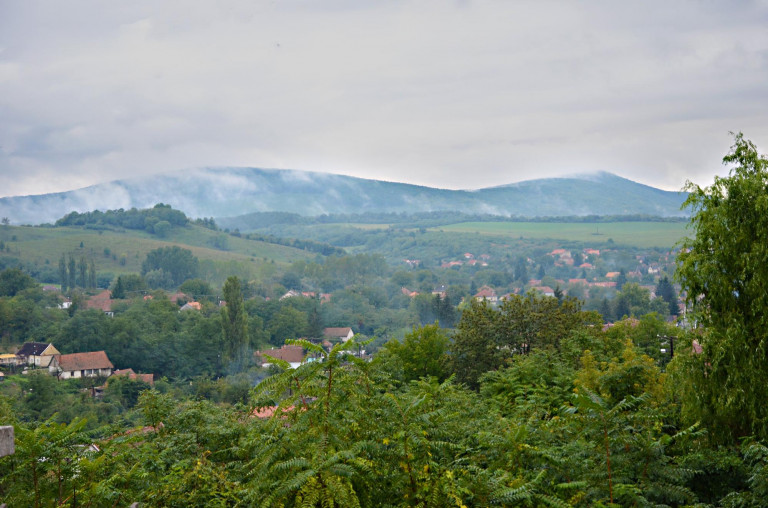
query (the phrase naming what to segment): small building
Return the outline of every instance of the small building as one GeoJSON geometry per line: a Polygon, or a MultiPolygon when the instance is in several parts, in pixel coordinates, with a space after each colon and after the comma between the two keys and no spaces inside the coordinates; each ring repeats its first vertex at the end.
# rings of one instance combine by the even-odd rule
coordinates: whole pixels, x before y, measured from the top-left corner
{"type": "Polygon", "coordinates": [[[48,371],[62,379],[78,378],[87,377],[109,377],[112,373],[114,367],[103,350],[101,351],[69,354],[63,355],[59,354],[54,356],[48,371]]]}
{"type": "Polygon", "coordinates": [[[324,329],[323,334],[324,338],[331,340],[336,339],[345,342],[349,340],[354,336],[354,332],[352,331],[351,327],[329,327],[324,329]]]}
{"type": "Polygon", "coordinates": [[[53,357],[61,353],[54,347],[52,343],[33,342],[29,342],[22,345],[16,355],[19,359],[19,364],[25,364],[44,368],[49,366],[53,357]]]}
{"type": "Polygon", "coordinates": [[[195,310],[199,311],[202,309],[202,305],[198,302],[196,302],[192,301],[185,304],[179,309],[180,311],[191,310],[195,310]]]}
{"type": "Polygon", "coordinates": [[[262,367],[266,367],[271,365],[270,360],[273,358],[283,360],[289,363],[291,368],[296,368],[302,364],[305,356],[303,348],[301,346],[293,345],[285,345],[278,349],[274,348],[262,351],[258,351],[254,354],[261,360],[262,367]]]}
{"type": "Polygon", "coordinates": [[[13,354],[0,354],[0,366],[15,366],[21,364],[21,360],[17,355],[13,354]]]}
{"type": "Polygon", "coordinates": [[[487,301],[491,303],[498,303],[498,297],[494,289],[493,289],[488,286],[482,286],[479,290],[473,297],[478,301],[487,301]]]}
{"type": "Polygon", "coordinates": [[[108,290],[104,290],[99,293],[91,297],[85,301],[85,309],[95,309],[100,310],[110,317],[114,317],[114,313],[112,310],[113,299],[111,297],[111,292],[108,290]]]}

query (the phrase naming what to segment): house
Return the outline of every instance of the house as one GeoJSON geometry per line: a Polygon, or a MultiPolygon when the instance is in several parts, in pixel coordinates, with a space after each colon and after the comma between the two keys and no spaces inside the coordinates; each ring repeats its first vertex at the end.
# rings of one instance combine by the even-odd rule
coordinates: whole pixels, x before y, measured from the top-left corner
{"type": "Polygon", "coordinates": [[[324,338],[331,340],[335,339],[340,340],[343,342],[346,342],[351,339],[354,335],[354,333],[350,327],[328,327],[323,330],[323,334],[324,338]]]}
{"type": "Polygon", "coordinates": [[[543,294],[545,296],[552,297],[556,296],[554,291],[551,287],[547,286],[536,286],[531,288],[531,290],[537,291],[543,294]]]}
{"type": "Polygon", "coordinates": [[[447,289],[445,285],[440,285],[435,287],[434,287],[431,293],[432,295],[439,296],[439,297],[444,299],[445,298],[447,293],[447,289]]]}
{"type": "Polygon", "coordinates": [[[294,290],[289,290],[283,295],[278,300],[282,301],[289,298],[299,297],[303,295],[298,291],[294,290]]]}
{"type": "Polygon", "coordinates": [[[198,302],[189,302],[185,304],[178,310],[180,311],[191,310],[195,310],[199,311],[202,309],[202,305],[198,302]]]}
{"type": "Polygon", "coordinates": [[[112,305],[113,301],[111,297],[111,292],[108,290],[104,290],[99,293],[86,300],[85,305],[85,309],[95,309],[100,310],[110,317],[114,317],[114,313],[112,310],[112,305]]]}
{"type": "Polygon", "coordinates": [[[289,363],[291,368],[296,368],[304,362],[304,351],[301,346],[293,345],[285,345],[278,349],[274,348],[263,351],[258,351],[254,354],[260,359],[263,368],[271,365],[269,357],[283,360],[289,363]]]}
{"type": "Polygon", "coordinates": [[[123,369],[115,370],[110,377],[122,376],[126,376],[132,380],[136,380],[144,382],[150,385],[150,386],[154,386],[154,375],[150,373],[148,374],[135,373],[131,368],[123,369]]]}
{"type": "Polygon", "coordinates": [[[416,291],[412,291],[405,287],[401,287],[401,293],[406,296],[413,298],[418,295],[420,294],[416,291]]]}
{"type": "Polygon", "coordinates": [[[20,364],[21,362],[20,358],[14,354],[0,354],[0,366],[15,366],[20,364]]]}
{"type": "Polygon", "coordinates": [[[66,300],[65,298],[65,300],[58,304],[58,308],[61,309],[65,310],[69,309],[72,305],[73,302],[70,300],[66,300]]]}
{"type": "Polygon", "coordinates": [[[19,363],[22,364],[32,365],[36,367],[48,367],[53,357],[61,353],[50,343],[33,342],[29,342],[22,345],[22,346],[16,354],[19,359],[19,363]]]}
{"type": "Polygon", "coordinates": [[[59,354],[54,356],[49,366],[49,371],[61,379],[79,378],[86,377],[109,377],[112,373],[114,367],[103,350],[94,352],[76,353],[63,355],[59,354]]]}
{"type": "Polygon", "coordinates": [[[498,298],[496,293],[493,289],[488,286],[482,286],[479,290],[473,297],[478,301],[487,301],[491,303],[498,303],[498,298]]]}
{"type": "Polygon", "coordinates": [[[583,251],[585,255],[590,255],[599,256],[600,254],[600,250],[598,249],[587,248],[583,251]]]}
{"type": "Polygon", "coordinates": [[[607,272],[605,276],[606,278],[610,279],[617,278],[620,274],[620,272],[614,271],[610,272],[607,272]]]}

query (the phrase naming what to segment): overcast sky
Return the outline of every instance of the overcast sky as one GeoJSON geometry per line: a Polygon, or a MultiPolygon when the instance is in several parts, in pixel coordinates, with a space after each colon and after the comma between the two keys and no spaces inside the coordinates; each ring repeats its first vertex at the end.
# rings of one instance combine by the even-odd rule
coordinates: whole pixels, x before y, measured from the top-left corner
{"type": "Polygon", "coordinates": [[[48,193],[116,179],[207,166],[247,166],[318,171],[449,188],[471,189],[542,177],[606,171],[667,190],[679,190],[688,179],[703,185],[728,172],[719,162],[733,141],[728,131],[741,131],[768,153],[768,2],[660,1],[475,1],[425,0],[135,1],[131,2],[0,0],[0,196],[48,193]]]}

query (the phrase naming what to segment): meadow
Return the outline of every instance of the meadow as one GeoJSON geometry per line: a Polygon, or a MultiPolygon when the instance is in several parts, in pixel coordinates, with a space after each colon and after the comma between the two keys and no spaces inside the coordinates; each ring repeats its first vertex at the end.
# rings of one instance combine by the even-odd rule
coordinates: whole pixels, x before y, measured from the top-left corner
{"type": "Polygon", "coordinates": [[[463,233],[474,233],[519,239],[550,239],[598,244],[613,243],[618,245],[644,248],[657,247],[672,248],[684,237],[688,234],[686,222],[619,222],[597,223],[515,222],[464,222],[431,229],[437,231],[463,233]]]}

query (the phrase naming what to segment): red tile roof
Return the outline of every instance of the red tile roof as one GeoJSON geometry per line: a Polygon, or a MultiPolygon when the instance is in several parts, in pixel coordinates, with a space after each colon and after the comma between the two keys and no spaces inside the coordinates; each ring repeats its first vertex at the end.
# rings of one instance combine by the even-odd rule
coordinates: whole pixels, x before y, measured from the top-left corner
{"type": "Polygon", "coordinates": [[[111,294],[109,290],[105,290],[87,299],[84,306],[88,309],[96,309],[101,310],[105,312],[110,312],[112,304],[111,294]]]}
{"type": "Polygon", "coordinates": [[[69,354],[57,355],[57,360],[60,367],[63,371],[74,371],[90,369],[110,369],[115,368],[104,351],[98,351],[94,352],[90,352],[69,354]]]}
{"type": "Polygon", "coordinates": [[[128,376],[129,379],[142,381],[150,385],[154,385],[154,375],[150,373],[148,374],[136,373],[130,368],[126,369],[115,370],[112,374],[112,376],[128,376]]]}
{"type": "Polygon", "coordinates": [[[303,361],[304,357],[304,352],[302,346],[292,345],[286,345],[277,350],[275,348],[263,351],[257,351],[257,354],[261,359],[263,363],[269,363],[271,359],[263,355],[268,355],[273,358],[281,359],[290,363],[299,363],[303,361]]]}

